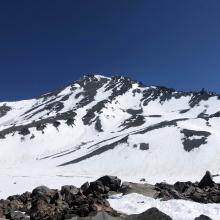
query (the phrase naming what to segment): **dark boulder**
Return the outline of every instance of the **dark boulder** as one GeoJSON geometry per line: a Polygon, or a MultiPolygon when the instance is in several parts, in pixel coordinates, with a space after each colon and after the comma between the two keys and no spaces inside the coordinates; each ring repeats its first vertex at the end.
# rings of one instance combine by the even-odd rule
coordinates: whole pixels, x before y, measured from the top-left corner
{"type": "Polygon", "coordinates": [[[195,220],[212,220],[212,219],[205,215],[200,215],[200,216],[195,218],[195,220]]]}
{"type": "Polygon", "coordinates": [[[32,202],[40,200],[43,200],[47,202],[48,203],[50,203],[51,199],[53,198],[56,193],[56,190],[53,190],[45,186],[40,186],[36,188],[32,191],[31,195],[32,201],[32,202]]]}
{"type": "Polygon", "coordinates": [[[104,176],[98,179],[97,181],[100,181],[104,186],[109,188],[110,191],[118,191],[120,187],[121,184],[121,180],[115,176],[111,176],[105,175],[107,176],[104,176]]]}
{"type": "Polygon", "coordinates": [[[174,185],[174,189],[181,193],[184,193],[187,188],[190,188],[188,187],[192,185],[192,183],[190,182],[176,182],[174,185]]]}
{"type": "Polygon", "coordinates": [[[95,181],[90,183],[89,190],[89,192],[93,193],[97,193],[104,194],[106,191],[106,189],[102,182],[98,180],[95,181]]]}
{"type": "Polygon", "coordinates": [[[80,191],[84,194],[88,194],[88,192],[90,184],[87,182],[86,182],[80,187],[80,191]]]}
{"type": "Polygon", "coordinates": [[[56,194],[58,195],[57,196],[61,197],[62,194],[63,199],[70,205],[71,203],[72,205],[73,200],[76,200],[77,196],[79,193],[80,192],[79,189],[74,186],[70,185],[64,185],[66,186],[62,186],[60,193],[61,195],[56,194]]]}
{"type": "Polygon", "coordinates": [[[77,214],[79,216],[83,217],[88,216],[90,212],[90,208],[89,204],[84,204],[80,205],[77,209],[76,215],[77,214]]]}
{"type": "Polygon", "coordinates": [[[28,128],[23,128],[20,132],[19,130],[19,134],[25,136],[29,134],[30,134],[30,132],[28,128]]]}
{"type": "Polygon", "coordinates": [[[46,127],[46,125],[44,124],[37,124],[36,126],[36,130],[41,131],[43,131],[46,127]]]}
{"type": "Polygon", "coordinates": [[[198,186],[201,188],[210,187],[214,187],[214,183],[211,173],[208,171],[206,171],[206,173],[199,183],[198,186]]]}
{"type": "Polygon", "coordinates": [[[70,193],[75,195],[79,193],[79,189],[76,187],[72,185],[65,185],[61,187],[61,194],[64,195],[65,195],[70,193]]]}
{"type": "Polygon", "coordinates": [[[140,143],[140,150],[149,150],[149,144],[147,143],[140,143]]]}
{"type": "Polygon", "coordinates": [[[167,215],[159,210],[157,208],[153,207],[142,213],[137,215],[131,215],[125,218],[127,220],[172,220],[172,218],[167,215]]]}

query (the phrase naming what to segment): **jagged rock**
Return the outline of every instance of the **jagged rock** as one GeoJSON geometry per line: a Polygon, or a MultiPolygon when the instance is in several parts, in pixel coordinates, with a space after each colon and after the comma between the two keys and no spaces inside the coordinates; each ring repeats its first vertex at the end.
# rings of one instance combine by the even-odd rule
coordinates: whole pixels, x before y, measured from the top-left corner
{"type": "Polygon", "coordinates": [[[190,196],[191,195],[195,192],[196,188],[195,186],[191,185],[185,190],[184,194],[187,196],[190,196]]]}
{"type": "Polygon", "coordinates": [[[199,183],[198,186],[201,188],[210,187],[214,187],[214,181],[213,181],[211,173],[208,171],[206,171],[206,173],[199,183]]]}
{"type": "Polygon", "coordinates": [[[205,215],[200,215],[200,216],[195,218],[195,220],[212,220],[212,219],[205,215]]]}
{"type": "Polygon", "coordinates": [[[156,186],[156,188],[159,192],[158,198],[160,198],[165,201],[167,200],[174,199],[184,199],[184,196],[176,190],[175,190],[174,186],[166,183],[158,183],[154,186],[156,186]]]}
{"type": "Polygon", "coordinates": [[[49,215],[50,216],[52,220],[53,218],[56,213],[55,205],[54,204],[50,204],[46,201],[40,198],[38,200],[32,203],[32,206],[29,213],[31,218],[31,219],[38,220],[48,219],[49,215]]]}
{"type": "Polygon", "coordinates": [[[28,203],[26,202],[30,201],[31,197],[31,193],[30,192],[26,192],[24,193],[19,196],[19,200],[24,203],[28,203]]]}
{"type": "Polygon", "coordinates": [[[184,193],[187,188],[193,184],[190,182],[176,182],[174,185],[174,189],[181,193],[184,193]]]}
{"type": "Polygon", "coordinates": [[[55,194],[56,192],[56,190],[53,190],[45,186],[40,186],[36,188],[32,191],[31,195],[32,201],[38,200],[41,199],[47,201],[49,203],[55,194]]]}
{"type": "Polygon", "coordinates": [[[17,211],[15,210],[21,210],[22,209],[24,205],[21,201],[17,200],[14,200],[10,201],[10,206],[11,210],[17,211]]]}
{"type": "Polygon", "coordinates": [[[80,191],[84,194],[87,194],[89,187],[90,186],[88,182],[86,182],[80,187],[80,191]]]}
{"type": "Polygon", "coordinates": [[[63,200],[63,197],[60,191],[57,191],[52,198],[51,201],[52,204],[55,204],[60,203],[58,202],[63,200]]]}
{"type": "Polygon", "coordinates": [[[62,192],[60,192],[64,199],[68,204],[71,204],[73,200],[77,199],[76,198],[76,196],[79,192],[79,189],[74,186],[70,185],[64,185],[66,186],[62,186],[61,191],[62,192]]]}
{"type": "Polygon", "coordinates": [[[121,183],[121,180],[115,176],[106,176],[108,175],[104,176],[98,179],[98,181],[102,182],[103,185],[109,188],[110,191],[118,191],[120,187],[121,183]]]}
{"type": "Polygon", "coordinates": [[[103,194],[107,191],[105,191],[105,187],[101,181],[97,180],[95,181],[90,183],[89,189],[88,189],[90,193],[98,193],[103,194]]]}

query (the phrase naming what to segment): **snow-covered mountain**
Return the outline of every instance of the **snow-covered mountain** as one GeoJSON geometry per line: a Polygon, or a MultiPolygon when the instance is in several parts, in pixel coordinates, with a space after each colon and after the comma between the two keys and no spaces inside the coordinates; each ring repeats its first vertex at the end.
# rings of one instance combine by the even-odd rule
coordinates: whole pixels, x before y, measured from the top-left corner
{"type": "MultiPolygon", "coordinates": [[[[10,174],[12,178],[16,176],[44,175],[48,177],[53,175],[60,176],[100,176],[106,174],[111,174],[126,177],[138,178],[143,177],[161,180],[169,178],[174,178],[202,176],[207,169],[216,174],[220,172],[220,95],[209,93],[204,90],[197,92],[180,92],[165,87],[153,86],[146,86],[141,83],[125,77],[107,77],[96,75],[87,75],[61,89],[43,95],[34,99],[14,102],[0,102],[0,175],[5,176],[10,174]]],[[[7,180],[3,187],[9,186],[7,180]]]]}

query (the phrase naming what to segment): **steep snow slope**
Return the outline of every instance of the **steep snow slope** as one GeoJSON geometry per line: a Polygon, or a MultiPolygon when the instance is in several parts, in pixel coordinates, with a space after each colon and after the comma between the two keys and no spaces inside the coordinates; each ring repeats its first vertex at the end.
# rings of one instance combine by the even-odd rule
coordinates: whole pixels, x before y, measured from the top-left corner
{"type": "MultiPolygon", "coordinates": [[[[60,186],[65,178],[81,176],[92,178],[105,174],[117,175],[123,178],[137,180],[143,176],[152,182],[164,180],[170,181],[200,178],[207,169],[216,174],[220,172],[220,96],[203,90],[199,92],[180,92],[163,87],[145,86],[139,82],[123,77],[107,77],[95,75],[85,76],[66,87],[46,94],[34,99],[15,102],[0,102],[0,176],[5,180],[1,188],[18,181],[21,176],[28,178],[36,178],[31,185],[38,184],[41,179],[44,185],[43,179],[49,176],[54,179],[54,188],[59,182],[60,186]]],[[[14,189],[18,186],[10,186],[14,189]]]]}

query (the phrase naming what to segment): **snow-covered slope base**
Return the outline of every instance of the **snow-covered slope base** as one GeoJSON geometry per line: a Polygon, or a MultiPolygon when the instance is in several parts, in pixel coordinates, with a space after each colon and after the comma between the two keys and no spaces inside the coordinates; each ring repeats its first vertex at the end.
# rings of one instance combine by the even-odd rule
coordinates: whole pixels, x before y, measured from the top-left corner
{"type": "Polygon", "coordinates": [[[47,184],[51,187],[58,187],[71,180],[75,185],[96,178],[105,174],[117,175],[123,179],[137,181],[141,178],[146,178],[147,182],[187,180],[199,180],[207,169],[214,173],[220,173],[220,97],[213,93],[208,93],[203,90],[199,92],[180,92],[163,87],[145,86],[139,82],[123,77],[115,77],[93,76],[85,76],[66,87],[46,94],[35,99],[15,102],[0,102],[0,197],[30,189],[38,185],[47,184]]]}
{"type": "Polygon", "coordinates": [[[197,217],[203,214],[209,217],[213,220],[219,220],[220,212],[220,208],[219,204],[200,204],[195,202],[180,200],[172,200],[166,201],[156,200],[152,198],[146,197],[139,194],[133,193],[125,196],[119,195],[113,196],[109,200],[111,207],[120,212],[128,214],[138,214],[143,212],[152,207],[156,207],[157,208],[168,215],[174,220],[193,220],[197,217]]]}

